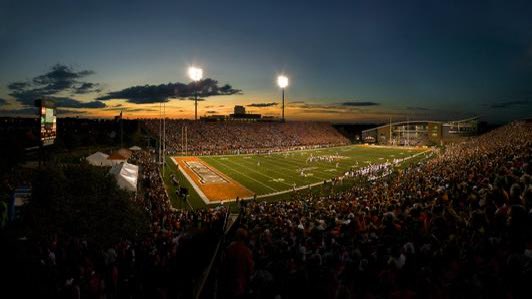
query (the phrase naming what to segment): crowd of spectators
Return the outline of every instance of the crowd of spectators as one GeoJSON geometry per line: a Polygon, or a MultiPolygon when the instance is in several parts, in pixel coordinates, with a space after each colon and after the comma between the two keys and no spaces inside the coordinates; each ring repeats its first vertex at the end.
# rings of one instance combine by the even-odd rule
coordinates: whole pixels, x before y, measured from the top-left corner
{"type": "MultiPolygon", "coordinates": [[[[188,154],[197,155],[252,153],[271,151],[276,151],[348,144],[349,140],[332,127],[331,123],[321,122],[300,121],[280,122],[254,122],[232,121],[215,122],[178,120],[166,120],[166,141],[168,153],[180,153],[185,151],[183,128],[186,128],[187,150],[188,154]]],[[[159,136],[160,120],[145,120],[144,125],[153,136],[159,136]]]]}
{"type": "MultiPolygon", "coordinates": [[[[228,235],[218,262],[211,269],[216,283],[209,285],[221,298],[527,298],[530,294],[528,282],[532,281],[532,128],[529,123],[516,122],[483,135],[458,144],[449,145],[426,160],[383,177],[377,174],[390,169],[378,167],[346,176],[344,183],[349,187],[338,192],[326,187],[293,192],[291,201],[252,201],[240,202],[240,215],[235,225],[236,233],[228,235]]],[[[140,166],[139,189],[133,200],[145,210],[149,217],[149,234],[139,240],[123,240],[105,249],[89,243],[79,236],[69,238],[52,236],[37,245],[38,267],[27,270],[36,272],[39,281],[37,293],[45,297],[66,298],[192,298],[203,270],[207,268],[217,242],[221,237],[228,210],[224,205],[190,211],[172,209],[153,152],[140,151],[133,154],[130,162],[140,166]]],[[[297,138],[292,144],[312,144],[312,137],[297,138]]],[[[201,123],[199,132],[210,134],[207,123],[201,123]]],[[[257,141],[247,139],[243,140],[242,150],[257,141]]],[[[221,148],[198,146],[197,150],[216,151],[221,148]]],[[[226,143],[237,144],[224,136],[219,135],[226,143]]],[[[175,121],[173,131],[179,131],[180,122],[175,121]]],[[[265,130],[262,123],[255,128],[259,131],[265,130]]],[[[279,128],[294,125],[274,124],[279,128]]],[[[329,141],[342,139],[331,137],[329,141]]]]}
{"type": "Polygon", "coordinates": [[[240,268],[235,269],[228,265],[223,276],[228,296],[242,298],[531,298],[529,284],[532,279],[532,127],[530,123],[516,122],[469,141],[448,146],[433,158],[378,180],[369,181],[363,177],[353,178],[353,185],[346,192],[295,193],[293,200],[278,202],[248,202],[242,205],[239,233],[227,251],[227,259],[235,263],[234,247],[238,247],[240,268]]]}
{"type": "Polygon", "coordinates": [[[208,263],[208,257],[212,255],[216,243],[222,233],[227,211],[224,207],[209,208],[192,211],[173,209],[163,185],[159,170],[152,153],[148,151],[139,151],[134,153],[129,162],[138,165],[140,170],[139,185],[140,190],[131,199],[142,207],[149,216],[149,233],[140,240],[123,240],[103,250],[98,244],[91,244],[79,236],[71,237],[53,235],[39,242],[35,250],[39,266],[30,270],[38,273],[37,289],[28,292],[51,298],[191,298],[196,281],[208,263]]]}

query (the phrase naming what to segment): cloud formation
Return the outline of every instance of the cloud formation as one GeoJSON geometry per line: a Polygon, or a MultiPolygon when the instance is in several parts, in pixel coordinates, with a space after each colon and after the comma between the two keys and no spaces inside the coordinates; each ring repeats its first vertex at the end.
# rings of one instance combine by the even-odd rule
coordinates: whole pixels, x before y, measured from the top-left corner
{"type": "Polygon", "coordinates": [[[84,94],[94,92],[100,92],[101,90],[98,84],[89,82],[84,82],[79,86],[75,88],[75,93],[78,94],[84,94]]]}
{"type": "Polygon", "coordinates": [[[427,111],[430,109],[423,107],[417,107],[413,106],[409,106],[405,108],[407,109],[405,110],[418,111],[427,111]]]}
{"type": "Polygon", "coordinates": [[[341,103],[342,106],[355,107],[375,106],[381,105],[379,103],[368,101],[349,101],[341,103]]]}
{"type": "Polygon", "coordinates": [[[0,115],[5,116],[36,116],[38,111],[36,107],[27,107],[29,108],[11,109],[0,109],[0,115]]]}
{"type": "Polygon", "coordinates": [[[83,94],[100,91],[99,84],[84,81],[84,78],[94,73],[93,71],[87,70],[76,71],[71,67],[59,64],[55,64],[47,73],[35,77],[29,81],[25,82],[13,82],[7,85],[8,90],[10,91],[9,95],[13,96],[15,100],[24,106],[33,106],[35,100],[47,98],[54,101],[58,107],[75,108],[100,108],[105,107],[105,103],[98,101],[84,102],[64,95],[83,94]]]}
{"type": "Polygon", "coordinates": [[[251,107],[257,107],[261,108],[266,107],[270,107],[278,105],[280,103],[273,102],[269,102],[271,103],[255,103],[249,104],[246,106],[251,107]]]}
{"type": "MultiPolygon", "coordinates": [[[[35,107],[24,107],[26,108],[10,109],[0,109],[0,115],[2,116],[17,117],[33,117],[38,115],[39,110],[35,107]]],[[[76,110],[61,108],[57,108],[56,111],[57,115],[75,115],[84,114],[87,112],[83,111],[76,110]]]]}
{"type": "Polygon", "coordinates": [[[493,109],[501,109],[512,108],[516,106],[520,106],[527,105],[531,103],[530,99],[523,99],[519,100],[514,100],[502,101],[495,103],[491,104],[489,107],[493,109]]]}
{"type": "Polygon", "coordinates": [[[122,107],[122,105],[117,105],[117,106],[105,108],[106,111],[114,111],[133,112],[146,112],[159,111],[158,109],[148,108],[138,108],[126,107],[122,107]]]}
{"type": "Polygon", "coordinates": [[[55,103],[57,107],[74,108],[86,108],[91,109],[98,108],[102,108],[106,107],[106,104],[100,101],[98,101],[82,102],[71,98],[63,97],[51,97],[51,98],[55,103]]]}
{"type": "Polygon", "coordinates": [[[360,112],[361,108],[350,106],[346,106],[342,103],[336,104],[320,104],[314,103],[296,102],[292,102],[287,105],[293,107],[299,109],[300,112],[305,113],[321,113],[332,114],[345,113],[360,112]]]}
{"type": "Polygon", "coordinates": [[[130,103],[139,104],[145,104],[161,102],[167,102],[171,99],[179,99],[184,100],[189,99],[193,99],[196,94],[202,101],[205,98],[212,96],[229,95],[241,93],[241,90],[233,89],[231,85],[227,84],[219,87],[218,81],[208,78],[203,80],[186,84],[177,82],[157,85],[149,85],[135,86],[116,91],[108,92],[106,95],[96,98],[102,101],[114,99],[123,99],[130,103]]]}

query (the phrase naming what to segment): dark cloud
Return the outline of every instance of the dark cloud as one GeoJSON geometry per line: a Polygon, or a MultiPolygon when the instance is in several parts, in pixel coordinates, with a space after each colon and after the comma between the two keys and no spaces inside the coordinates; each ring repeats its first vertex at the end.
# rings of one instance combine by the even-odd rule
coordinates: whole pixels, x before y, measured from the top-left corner
{"type": "Polygon", "coordinates": [[[57,64],[52,67],[52,70],[45,74],[35,77],[32,81],[37,84],[45,85],[46,84],[54,84],[59,82],[62,85],[66,85],[75,83],[77,79],[90,75],[94,73],[93,71],[84,70],[79,72],[74,71],[71,67],[59,64],[57,64]]]}
{"type": "Polygon", "coordinates": [[[290,106],[300,108],[302,113],[331,113],[335,114],[340,113],[347,113],[358,112],[362,109],[355,107],[348,107],[340,105],[334,104],[324,104],[302,103],[296,103],[292,102],[290,106]]]}
{"type": "Polygon", "coordinates": [[[6,105],[7,104],[7,100],[3,99],[4,98],[0,98],[0,106],[6,105]]]}
{"type": "Polygon", "coordinates": [[[272,102],[268,103],[253,103],[246,106],[251,107],[261,107],[259,108],[265,107],[269,107],[278,105],[278,103],[272,102]]]}
{"type": "Polygon", "coordinates": [[[85,77],[94,74],[94,71],[84,70],[78,72],[68,66],[58,64],[52,67],[52,70],[42,75],[33,78],[32,83],[37,86],[38,86],[39,90],[45,94],[53,94],[64,91],[72,91],[75,93],[86,93],[94,91],[98,84],[81,81],[79,80],[85,77]]]}
{"type": "Polygon", "coordinates": [[[128,107],[114,106],[115,107],[111,107],[104,109],[107,111],[118,111],[131,112],[135,112],[152,111],[159,111],[158,109],[146,108],[132,108],[128,107]]]}
{"type": "Polygon", "coordinates": [[[29,85],[29,83],[23,82],[14,82],[7,85],[8,89],[13,90],[22,90],[28,87],[29,85]]]}
{"type": "Polygon", "coordinates": [[[11,109],[0,109],[0,115],[3,116],[36,116],[38,111],[39,110],[35,107],[27,107],[29,108],[11,109]]]}
{"type": "Polygon", "coordinates": [[[118,91],[110,92],[103,96],[96,98],[103,101],[113,99],[124,99],[131,103],[140,104],[144,104],[162,102],[167,102],[169,98],[173,97],[175,94],[175,90],[180,83],[173,84],[174,83],[155,85],[134,86],[118,91]]]}
{"type": "Polygon", "coordinates": [[[56,111],[57,115],[77,115],[84,114],[87,112],[83,111],[69,109],[59,108],[56,111]]]}
{"type": "Polygon", "coordinates": [[[430,109],[423,107],[419,107],[410,106],[406,107],[406,110],[417,111],[427,111],[430,109]]]}
{"type": "Polygon", "coordinates": [[[129,112],[137,112],[154,111],[158,111],[158,109],[141,108],[129,108],[124,111],[129,112]]]}
{"type": "Polygon", "coordinates": [[[75,93],[78,94],[82,94],[94,92],[100,92],[101,90],[98,84],[89,82],[85,82],[79,86],[75,88],[75,93]]]}
{"type": "Polygon", "coordinates": [[[209,78],[196,82],[186,84],[177,82],[173,83],[154,85],[133,86],[119,91],[110,92],[103,96],[96,98],[99,100],[124,99],[128,102],[136,104],[144,104],[162,102],[166,102],[172,99],[193,100],[196,93],[200,100],[212,96],[239,94],[242,90],[234,89],[228,84],[221,86],[219,86],[217,81],[209,78]]]}
{"type": "Polygon", "coordinates": [[[313,109],[304,111],[302,112],[311,113],[317,113],[334,114],[342,113],[347,112],[337,109],[332,109],[322,108],[324,109],[319,108],[315,108],[313,109]]]}
{"type": "Polygon", "coordinates": [[[219,112],[211,110],[206,112],[208,114],[215,114],[219,112]]]}
{"type": "Polygon", "coordinates": [[[100,101],[82,102],[71,98],[61,97],[52,97],[51,100],[55,103],[56,107],[73,108],[90,108],[88,109],[102,108],[106,107],[106,104],[100,101]]]}
{"type": "Polygon", "coordinates": [[[24,106],[32,106],[35,100],[44,98],[56,101],[57,105],[70,108],[101,108],[106,105],[98,101],[84,102],[74,99],[61,96],[66,93],[75,94],[84,94],[99,91],[98,84],[84,81],[81,79],[94,73],[88,70],[76,71],[70,67],[61,64],[57,64],[48,72],[42,75],[37,76],[28,82],[13,82],[7,85],[10,91],[9,95],[13,96],[15,100],[24,106]]]}
{"type": "Polygon", "coordinates": [[[12,96],[13,96],[17,102],[18,102],[24,106],[29,106],[33,105],[35,100],[41,99],[48,95],[39,90],[27,89],[29,90],[18,89],[20,90],[12,90],[12,92],[8,94],[12,96]]]}
{"type": "Polygon", "coordinates": [[[347,101],[349,102],[344,102],[340,104],[343,106],[356,107],[375,106],[380,105],[379,103],[368,101],[347,101]]]}
{"type": "Polygon", "coordinates": [[[489,107],[493,109],[501,109],[512,108],[516,106],[522,106],[527,105],[531,103],[531,100],[529,99],[522,99],[520,100],[514,100],[502,101],[495,103],[491,104],[489,107]]]}
{"type": "MultiPolygon", "coordinates": [[[[35,107],[25,107],[27,108],[11,109],[0,109],[0,116],[21,117],[34,117],[38,115],[38,109],[35,107]]],[[[62,115],[77,115],[84,114],[87,112],[77,110],[61,108],[57,108],[56,111],[57,116],[62,115]]]]}

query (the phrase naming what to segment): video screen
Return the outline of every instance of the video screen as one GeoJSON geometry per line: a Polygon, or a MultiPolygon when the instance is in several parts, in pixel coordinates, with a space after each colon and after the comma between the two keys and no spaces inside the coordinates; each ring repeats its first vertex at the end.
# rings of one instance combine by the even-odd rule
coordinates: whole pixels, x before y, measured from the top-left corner
{"type": "Polygon", "coordinates": [[[40,124],[41,122],[40,138],[43,145],[49,145],[53,144],[56,137],[56,120],[55,109],[53,108],[41,106],[40,113],[40,124]]]}

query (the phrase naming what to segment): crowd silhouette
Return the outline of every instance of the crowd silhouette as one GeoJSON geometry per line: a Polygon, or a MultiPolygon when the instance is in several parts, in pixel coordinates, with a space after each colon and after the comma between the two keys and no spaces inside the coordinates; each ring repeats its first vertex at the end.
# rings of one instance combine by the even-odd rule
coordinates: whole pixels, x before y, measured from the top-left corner
{"type": "MultiPolygon", "coordinates": [[[[332,127],[331,123],[321,122],[300,121],[282,122],[252,122],[234,121],[214,122],[179,120],[166,120],[166,148],[169,154],[184,152],[184,136],[182,128],[186,127],[187,145],[188,154],[195,155],[203,155],[249,153],[256,153],[270,151],[276,151],[348,144],[349,140],[332,127]]],[[[144,125],[152,135],[159,136],[159,120],[145,120],[144,125]]]]}
{"type": "MultiPolygon", "coordinates": [[[[430,158],[401,170],[395,170],[385,176],[364,172],[353,173],[342,183],[350,185],[346,191],[327,189],[294,191],[291,200],[270,202],[253,200],[239,203],[239,216],[232,233],[225,235],[220,255],[215,255],[216,243],[224,237],[223,229],[229,209],[223,205],[190,211],[172,208],[152,151],[136,151],[129,162],[140,166],[139,192],[132,198],[150,217],[150,234],[139,240],[124,240],[102,251],[79,236],[66,239],[52,237],[38,244],[39,267],[30,270],[39,273],[38,293],[60,298],[190,298],[195,294],[199,279],[214,255],[219,261],[210,270],[216,283],[207,286],[221,298],[528,298],[532,272],[532,125],[525,122],[515,122],[485,134],[440,149],[430,158]]],[[[311,131],[327,135],[328,127],[315,123],[291,123],[294,127],[284,124],[224,124],[213,131],[214,125],[201,123],[194,132],[203,138],[192,139],[196,150],[210,153],[232,149],[248,149],[260,142],[246,137],[230,140],[248,133],[280,130],[284,139],[309,126],[316,126],[311,131]]],[[[327,145],[345,141],[335,133],[328,137],[303,135],[289,142],[272,133],[262,137],[264,148],[304,145],[318,145],[321,137],[327,145]]],[[[167,122],[167,131],[178,131],[183,121],[167,122]]],[[[181,138],[175,133],[168,143],[176,143],[181,138]]],[[[154,130],[155,122],[147,122],[154,130]]]]}

